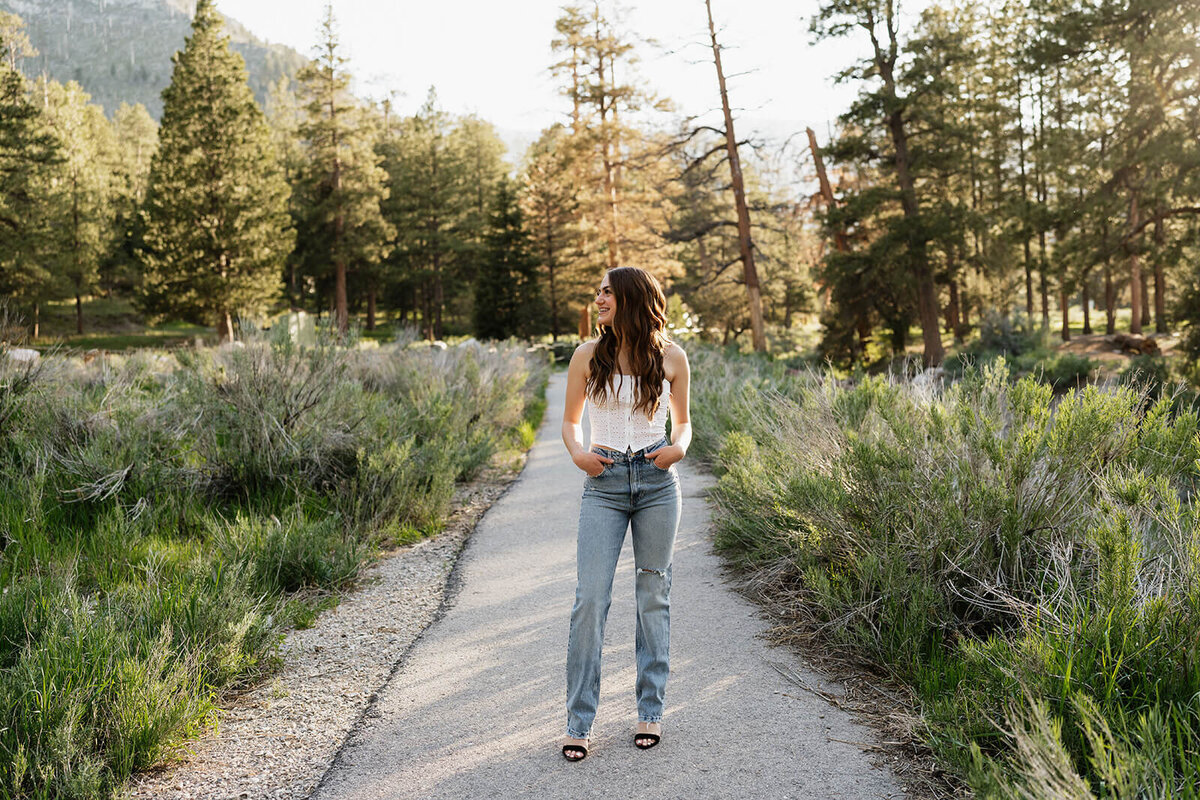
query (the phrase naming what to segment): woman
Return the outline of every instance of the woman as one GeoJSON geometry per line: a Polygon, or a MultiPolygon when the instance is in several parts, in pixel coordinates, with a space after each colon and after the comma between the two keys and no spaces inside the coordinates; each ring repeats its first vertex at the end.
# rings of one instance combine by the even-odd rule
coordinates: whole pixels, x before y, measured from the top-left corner
{"type": "Polygon", "coordinates": [[[637,668],[635,693],[639,722],[633,739],[643,750],[658,744],[669,663],[669,600],[672,553],[682,505],[679,477],[674,464],[684,457],[691,438],[688,399],[689,371],[686,353],[666,337],[666,301],[660,285],[649,273],[634,266],[609,269],[596,296],[600,336],[577,347],[569,365],[562,436],[576,466],[585,472],[577,541],[577,590],[570,622],[567,657],[567,737],[562,749],[564,757],[577,762],[587,755],[591,728],[599,698],[601,647],[616,565],[627,528],[631,526],[635,560],[637,617],[635,644],[637,668]],[[585,401],[589,400],[592,447],[584,448],[580,421],[585,401]],[[664,433],[668,407],[672,421],[671,442],[664,433]]]}

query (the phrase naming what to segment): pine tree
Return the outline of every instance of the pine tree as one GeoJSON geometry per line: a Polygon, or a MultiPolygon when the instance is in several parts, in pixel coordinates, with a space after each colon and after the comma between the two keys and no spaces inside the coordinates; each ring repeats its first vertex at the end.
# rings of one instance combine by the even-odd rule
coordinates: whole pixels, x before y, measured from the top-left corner
{"type": "Polygon", "coordinates": [[[577,266],[585,260],[578,257],[581,240],[578,227],[579,198],[580,190],[575,180],[574,153],[570,140],[571,132],[559,123],[545,130],[527,151],[521,200],[528,228],[535,243],[535,249],[546,273],[551,334],[554,341],[574,323],[572,300],[586,296],[594,282],[591,270],[581,271],[577,266]]]}
{"type": "MultiPolygon", "coordinates": [[[[348,329],[349,304],[347,278],[349,271],[370,272],[388,252],[395,232],[382,215],[380,205],[387,197],[386,174],[375,151],[376,130],[366,111],[349,92],[350,76],[340,50],[332,7],[327,4],[315,60],[309,63],[297,76],[307,115],[298,130],[306,144],[307,164],[301,182],[301,251],[304,255],[305,270],[319,279],[328,277],[332,265],[334,311],[339,332],[348,329]]],[[[367,292],[375,291],[368,275],[367,292]]]]}
{"type": "Polygon", "coordinates": [[[474,329],[478,338],[503,339],[513,335],[530,336],[543,320],[545,309],[540,292],[538,259],[533,255],[533,244],[524,226],[523,216],[517,203],[512,182],[505,177],[495,190],[494,208],[484,242],[483,256],[476,285],[474,313],[474,329]]]}
{"type": "MultiPolygon", "coordinates": [[[[577,228],[584,244],[573,253],[580,271],[591,270],[589,285],[595,285],[604,269],[632,262],[652,271],[665,282],[682,271],[673,246],[660,234],[667,227],[670,205],[667,195],[675,177],[669,169],[667,138],[644,124],[649,112],[671,110],[670,100],[656,96],[637,75],[638,54],[635,44],[637,38],[625,25],[620,8],[595,0],[562,6],[551,47],[560,60],[550,68],[565,84],[560,92],[571,101],[571,143],[580,191],[577,228]]],[[[577,299],[582,315],[580,335],[587,335],[588,299],[586,294],[577,299]]]]}
{"type": "MultiPolygon", "coordinates": [[[[939,76],[926,72],[915,77],[919,84],[906,94],[905,77],[900,61],[901,51],[894,0],[834,0],[822,3],[810,26],[813,33],[830,38],[846,36],[861,29],[869,33],[872,46],[869,57],[843,74],[862,76],[878,83],[864,86],[854,107],[841,118],[847,126],[862,133],[842,143],[855,151],[855,157],[877,161],[881,169],[886,164],[891,177],[894,195],[902,214],[890,222],[888,232],[894,246],[903,247],[904,259],[902,267],[915,287],[917,313],[923,333],[925,362],[928,367],[942,363],[944,352],[939,328],[935,268],[928,253],[931,233],[922,205],[923,198],[914,173],[914,125],[911,116],[914,94],[925,88],[920,80],[936,86],[939,76]]],[[[893,332],[900,333],[899,325],[892,325],[893,332]]]]}
{"type": "Polygon", "coordinates": [[[110,164],[113,182],[111,201],[114,217],[115,235],[110,248],[99,267],[99,288],[106,296],[114,291],[129,294],[135,287],[139,270],[138,254],[144,243],[144,224],[139,211],[145,199],[151,163],[158,146],[158,125],[143,105],[122,103],[114,113],[112,126],[116,149],[110,164]]]}
{"type": "MultiPolygon", "coordinates": [[[[460,164],[461,183],[457,191],[467,194],[462,203],[463,213],[457,228],[463,245],[454,274],[454,280],[458,287],[472,287],[476,278],[476,271],[484,250],[484,238],[489,228],[495,193],[510,169],[504,158],[506,147],[492,124],[473,115],[467,115],[457,119],[449,138],[449,146],[455,158],[460,164]]],[[[457,312],[470,312],[469,291],[456,291],[451,299],[458,301],[457,312]]]]}
{"type": "Polygon", "coordinates": [[[62,144],[64,160],[51,171],[42,193],[46,201],[48,227],[44,256],[65,296],[74,298],[76,313],[76,332],[83,334],[82,298],[98,288],[100,261],[111,247],[114,229],[112,206],[113,174],[112,169],[116,148],[113,132],[100,107],[90,103],[90,97],[74,80],[65,85],[42,77],[36,92],[43,100],[46,123],[62,144]]]}
{"type": "Polygon", "coordinates": [[[457,282],[462,254],[472,248],[463,223],[476,200],[467,179],[467,168],[461,147],[457,147],[452,117],[439,106],[434,87],[430,87],[426,100],[416,115],[404,120],[384,145],[390,192],[386,206],[388,219],[396,228],[396,248],[392,258],[395,272],[402,276],[400,288],[407,291],[409,298],[397,304],[419,309],[423,333],[430,339],[443,338],[446,322],[447,298],[466,289],[457,282]]]}
{"type": "MultiPolygon", "coordinates": [[[[42,217],[37,187],[47,171],[62,160],[59,142],[45,126],[39,108],[30,101],[27,81],[15,67],[14,51],[10,49],[7,39],[0,38],[0,293],[17,296],[32,306],[36,337],[38,303],[43,300],[52,276],[40,259],[40,231],[36,221],[42,217]]],[[[2,15],[0,22],[10,38],[20,40],[19,22],[14,15],[2,15]]]]}
{"type": "Polygon", "coordinates": [[[305,118],[305,113],[295,92],[295,85],[284,75],[269,87],[265,112],[280,163],[293,190],[290,197],[289,206],[293,221],[297,226],[297,246],[288,257],[286,268],[286,283],[290,306],[294,309],[302,308],[305,291],[301,279],[305,263],[304,250],[305,237],[298,227],[303,224],[306,207],[303,186],[303,181],[307,164],[307,155],[299,134],[299,129],[305,118]]]}
{"type": "Polygon", "coordinates": [[[289,189],[277,161],[269,130],[249,87],[243,58],[232,50],[213,0],[199,0],[185,48],[175,55],[172,82],[163,93],[164,106],[159,147],[152,164],[144,210],[146,243],[140,253],[144,268],[139,303],[148,313],[216,323],[221,339],[233,337],[233,314],[261,314],[279,297],[283,264],[294,243],[287,208],[289,189]]]}

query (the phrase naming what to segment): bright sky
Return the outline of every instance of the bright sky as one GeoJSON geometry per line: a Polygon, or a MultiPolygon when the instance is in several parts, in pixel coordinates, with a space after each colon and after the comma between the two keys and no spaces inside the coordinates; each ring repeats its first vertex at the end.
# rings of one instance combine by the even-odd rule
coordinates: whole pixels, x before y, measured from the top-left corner
{"type": "MultiPolygon", "coordinates": [[[[555,121],[565,121],[569,109],[548,69],[553,60],[550,44],[563,0],[437,0],[430,2],[383,0],[335,0],[333,7],[358,94],[381,98],[394,91],[400,113],[413,113],[424,100],[428,87],[435,84],[442,107],[453,113],[474,112],[507,133],[532,136],[555,121]]],[[[848,105],[854,93],[850,87],[834,87],[830,76],[864,50],[865,38],[811,45],[807,22],[818,6],[816,0],[712,0],[732,104],[742,109],[739,138],[754,131],[778,139],[812,125],[823,142],[831,123],[848,105]]],[[[627,28],[659,41],[661,49],[641,48],[640,74],[648,87],[674,100],[680,114],[701,114],[720,107],[703,0],[645,0],[628,6],[627,28]]],[[[286,44],[309,56],[316,41],[325,0],[217,0],[218,8],[266,40],[286,44]]],[[[914,9],[925,2],[912,0],[914,9]]]]}

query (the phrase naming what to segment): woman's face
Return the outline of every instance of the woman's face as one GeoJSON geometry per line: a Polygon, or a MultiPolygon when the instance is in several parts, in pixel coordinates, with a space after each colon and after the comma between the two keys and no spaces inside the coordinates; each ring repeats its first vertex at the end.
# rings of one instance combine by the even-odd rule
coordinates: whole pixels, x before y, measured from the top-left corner
{"type": "Polygon", "coordinates": [[[603,278],[595,299],[598,310],[598,323],[605,325],[612,325],[616,309],[617,303],[616,298],[612,291],[607,274],[603,278]]]}

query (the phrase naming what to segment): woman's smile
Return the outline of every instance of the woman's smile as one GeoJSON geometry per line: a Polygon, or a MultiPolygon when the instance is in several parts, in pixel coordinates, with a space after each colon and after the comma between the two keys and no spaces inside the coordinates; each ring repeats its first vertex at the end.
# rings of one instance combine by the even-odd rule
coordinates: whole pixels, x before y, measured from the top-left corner
{"type": "Polygon", "coordinates": [[[598,320],[606,324],[610,324],[613,317],[613,313],[616,305],[616,299],[606,276],[596,293],[595,302],[598,312],[598,320]]]}

